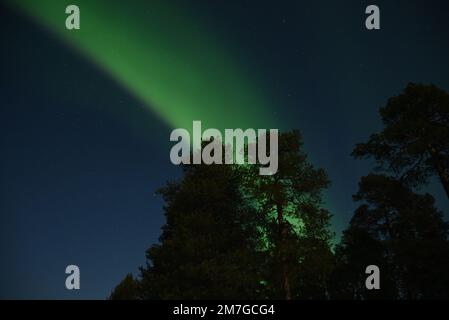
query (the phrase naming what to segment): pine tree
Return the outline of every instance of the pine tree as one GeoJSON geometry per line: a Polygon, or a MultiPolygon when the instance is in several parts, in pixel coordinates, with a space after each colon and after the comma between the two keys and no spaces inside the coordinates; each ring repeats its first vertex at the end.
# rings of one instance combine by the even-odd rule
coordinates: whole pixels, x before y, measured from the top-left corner
{"type": "Polygon", "coordinates": [[[160,191],[165,201],[165,212],[166,220],[159,244],[153,245],[147,252],[148,265],[141,269],[142,294],[144,299],[214,299],[259,298],[261,293],[260,283],[261,279],[259,268],[261,264],[257,249],[260,236],[256,226],[257,216],[255,211],[243,201],[240,188],[241,177],[239,171],[232,166],[220,165],[193,165],[184,167],[185,175],[180,183],[170,183],[160,191]]]}
{"type": "Polygon", "coordinates": [[[433,197],[428,194],[421,195],[414,192],[400,181],[387,176],[371,174],[361,179],[359,190],[354,199],[362,203],[356,211],[348,229],[345,233],[342,243],[337,251],[337,262],[339,260],[340,278],[345,278],[352,287],[355,298],[367,298],[375,296],[386,298],[416,299],[449,298],[449,278],[445,270],[449,270],[449,244],[447,239],[449,230],[448,223],[443,220],[442,213],[435,208],[433,197]],[[379,293],[369,293],[363,288],[364,284],[359,281],[365,267],[370,264],[378,264],[381,270],[384,287],[379,293]],[[346,275],[352,272],[352,276],[346,277],[346,275]]]}
{"type": "Polygon", "coordinates": [[[326,297],[326,281],[332,265],[332,254],[330,248],[330,240],[333,234],[329,231],[330,223],[330,213],[322,208],[322,197],[320,192],[330,184],[323,169],[316,169],[309,162],[303,149],[303,143],[299,131],[286,132],[279,136],[279,167],[277,173],[271,176],[260,176],[257,169],[250,166],[245,177],[246,194],[256,205],[258,211],[265,221],[266,249],[267,261],[266,266],[268,290],[270,297],[288,299],[299,298],[326,297]]]}
{"type": "Polygon", "coordinates": [[[395,175],[400,180],[413,187],[420,186],[428,182],[429,177],[434,175],[438,176],[449,199],[449,94],[433,85],[425,85],[409,83],[401,95],[389,99],[385,107],[380,108],[380,113],[384,126],[383,131],[370,137],[367,143],[358,144],[352,153],[356,157],[374,157],[380,167],[395,175]]]}

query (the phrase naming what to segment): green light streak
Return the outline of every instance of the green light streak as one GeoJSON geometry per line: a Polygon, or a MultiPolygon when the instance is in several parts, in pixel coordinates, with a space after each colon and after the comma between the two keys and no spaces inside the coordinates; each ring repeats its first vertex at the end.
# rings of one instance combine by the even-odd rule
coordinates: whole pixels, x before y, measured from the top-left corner
{"type": "MultiPolygon", "coordinates": [[[[186,8],[175,7],[173,1],[163,0],[135,0],[131,1],[105,0],[9,0],[10,5],[24,13],[52,32],[58,35],[60,39],[97,65],[171,127],[191,129],[193,120],[201,120],[203,128],[217,128],[222,130],[226,128],[283,128],[272,116],[273,106],[269,106],[257,84],[257,80],[242,71],[245,70],[216,37],[204,26],[186,13],[186,8]],[[65,25],[66,16],[65,9],[70,4],[78,5],[81,12],[81,30],[66,30],[65,25]]],[[[126,119],[128,110],[122,110],[126,119]]]]}
{"type": "Polygon", "coordinates": [[[250,75],[244,74],[237,61],[230,56],[221,46],[218,40],[196,21],[167,1],[103,1],[81,0],[74,1],[28,0],[18,0],[11,3],[58,35],[66,42],[103,69],[172,127],[191,128],[193,120],[201,120],[204,127],[227,128],[278,128],[271,116],[270,109],[259,94],[250,75]],[[66,14],[65,9],[68,4],[75,4],[79,6],[81,14],[81,30],[66,30],[65,25],[66,14]]]}

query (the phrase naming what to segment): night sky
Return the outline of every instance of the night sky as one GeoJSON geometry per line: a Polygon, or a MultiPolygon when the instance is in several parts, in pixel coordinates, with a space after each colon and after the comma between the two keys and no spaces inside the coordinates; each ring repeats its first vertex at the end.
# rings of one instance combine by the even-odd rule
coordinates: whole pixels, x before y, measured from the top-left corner
{"type": "MultiPolygon", "coordinates": [[[[201,120],[204,127],[301,129],[306,149],[314,165],[322,167],[328,172],[332,185],[325,194],[326,206],[333,214],[333,227],[338,238],[348,223],[356,206],[352,201],[360,177],[367,174],[374,164],[367,160],[354,160],[350,155],[354,146],[382,128],[378,110],[392,96],[399,94],[408,82],[432,83],[449,92],[449,5],[448,1],[205,1],[57,1],[1,1],[0,6],[0,189],[0,235],[1,239],[0,298],[91,298],[104,299],[128,272],[138,273],[138,266],[145,264],[145,249],[158,240],[164,219],[161,198],[153,193],[166,182],[180,177],[181,169],[170,163],[170,131],[176,127],[191,128],[192,120],[201,120]],[[81,9],[81,30],[70,31],[65,28],[65,6],[76,3],[81,9]],[[65,266],[76,264],[81,268],[81,290],[68,291],[65,287],[65,266]],[[365,28],[365,7],[370,4],[379,5],[381,13],[381,30],[369,31],[365,28]]],[[[436,197],[438,206],[449,218],[449,204],[437,180],[424,189],[436,197]]]]}

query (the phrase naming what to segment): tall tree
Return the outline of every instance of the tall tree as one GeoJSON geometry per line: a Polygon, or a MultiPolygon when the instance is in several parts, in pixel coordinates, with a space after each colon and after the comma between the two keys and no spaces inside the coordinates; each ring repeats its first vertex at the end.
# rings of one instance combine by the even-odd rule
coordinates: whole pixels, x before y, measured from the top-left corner
{"type": "Polygon", "coordinates": [[[401,95],[390,98],[386,106],[380,108],[380,113],[384,126],[383,132],[371,135],[367,143],[357,144],[352,156],[359,157],[373,156],[378,163],[380,168],[386,169],[394,174],[400,179],[412,187],[419,186],[427,182],[429,177],[436,174],[439,178],[449,199],[449,95],[444,91],[433,85],[426,85],[409,83],[401,95]]]}
{"type": "Polygon", "coordinates": [[[360,275],[368,264],[378,264],[387,289],[376,296],[412,299],[425,298],[449,298],[449,278],[446,271],[449,267],[449,244],[447,238],[449,230],[448,223],[443,220],[441,212],[435,208],[433,197],[428,194],[421,195],[415,193],[401,182],[390,177],[372,174],[362,178],[359,186],[359,190],[354,199],[363,203],[356,211],[349,228],[345,233],[342,243],[337,251],[337,259],[340,263],[339,267],[341,274],[345,275],[345,267],[350,269],[356,267],[360,269],[350,275],[348,283],[352,285],[356,297],[369,298],[374,293],[367,293],[360,281],[360,275]]]}
{"type": "Polygon", "coordinates": [[[243,201],[240,189],[241,179],[239,170],[234,167],[225,165],[192,165],[184,167],[184,178],[178,183],[170,183],[160,190],[165,202],[166,223],[163,227],[160,243],[152,246],[147,252],[147,266],[141,269],[141,282],[143,299],[212,299],[261,298],[262,291],[260,269],[262,262],[258,254],[258,247],[261,237],[256,225],[257,213],[243,201]]]}
{"type": "MultiPolygon", "coordinates": [[[[322,202],[321,191],[329,185],[325,171],[314,167],[308,160],[306,154],[303,150],[303,142],[299,131],[285,132],[279,135],[278,161],[279,165],[277,173],[271,176],[260,176],[254,167],[248,167],[249,171],[245,176],[246,180],[246,193],[257,205],[258,211],[266,220],[267,252],[271,260],[269,267],[268,284],[274,298],[282,297],[288,300],[294,298],[305,297],[306,286],[311,295],[318,296],[309,279],[303,275],[318,275],[321,271],[324,275],[328,270],[324,267],[332,255],[330,249],[329,242],[332,236],[329,227],[330,213],[321,208],[322,202]],[[319,261],[315,259],[319,254],[323,259],[319,261]],[[302,287],[303,293],[298,292],[302,287]]],[[[324,279],[319,279],[315,284],[323,284],[324,279]]]]}

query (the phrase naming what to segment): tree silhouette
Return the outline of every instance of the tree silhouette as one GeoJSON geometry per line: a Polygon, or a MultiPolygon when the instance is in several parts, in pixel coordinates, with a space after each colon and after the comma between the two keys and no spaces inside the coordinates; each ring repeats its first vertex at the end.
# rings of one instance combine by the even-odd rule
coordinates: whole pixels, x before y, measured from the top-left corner
{"type": "Polygon", "coordinates": [[[221,165],[191,165],[184,167],[185,177],[178,183],[170,183],[159,191],[165,200],[165,210],[166,220],[160,240],[160,244],[153,245],[147,252],[147,266],[141,269],[142,297],[146,299],[207,299],[256,298],[261,297],[261,277],[259,269],[261,261],[257,250],[261,237],[256,227],[257,217],[256,212],[244,202],[240,190],[240,172],[231,166],[221,165]]]}
{"type": "Polygon", "coordinates": [[[447,238],[449,230],[448,223],[443,221],[441,212],[435,208],[433,197],[428,194],[421,195],[415,193],[401,182],[390,177],[371,174],[361,179],[358,193],[354,196],[354,200],[363,202],[356,211],[337,251],[337,260],[339,265],[336,269],[336,279],[347,281],[349,290],[338,293],[345,297],[352,294],[354,298],[382,297],[408,299],[435,298],[449,298],[449,278],[446,271],[449,267],[449,245],[447,238]],[[385,287],[378,293],[367,293],[360,277],[365,267],[370,264],[377,264],[381,269],[385,287]]]}
{"type": "Polygon", "coordinates": [[[430,176],[437,174],[449,199],[449,94],[433,85],[425,85],[409,83],[401,95],[389,99],[385,107],[380,108],[380,113],[384,126],[383,131],[370,137],[367,143],[357,144],[352,154],[356,157],[364,157],[371,156],[375,158],[380,167],[393,173],[400,179],[411,186],[419,186],[427,182],[430,176]]]}
{"type": "Polygon", "coordinates": [[[344,231],[341,242],[336,246],[335,253],[335,268],[332,273],[330,283],[331,298],[336,299],[395,299],[397,296],[396,288],[392,278],[391,265],[386,262],[385,257],[386,248],[384,243],[374,238],[365,230],[351,223],[347,230],[344,231]],[[368,265],[377,265],[381,271],[381,290],[367,290],[365,286],[366,277],[365,270],[368,265]]]}
{"type": "Polygon", "coordinates": [[[303,142],[299,131],[285,132],[279,135],[279,165],[277,174],[270,176],[260,176],[256,168],[249,166],[245,179],[246,193],[257,206],[257,210],[265,218],[268,249],[268,286],[272,297],[278,298],[282,297],[286,299],[312,297],[323,297],[325,289],[325,279],[330,269],[332,257],[329,242],[333,235],[329,232],[330,220],[330,214],[322,208],[321,191],[330,184],[323,169],[316,169],[308,161],[307,156],[303,150],[303,142]]]}

